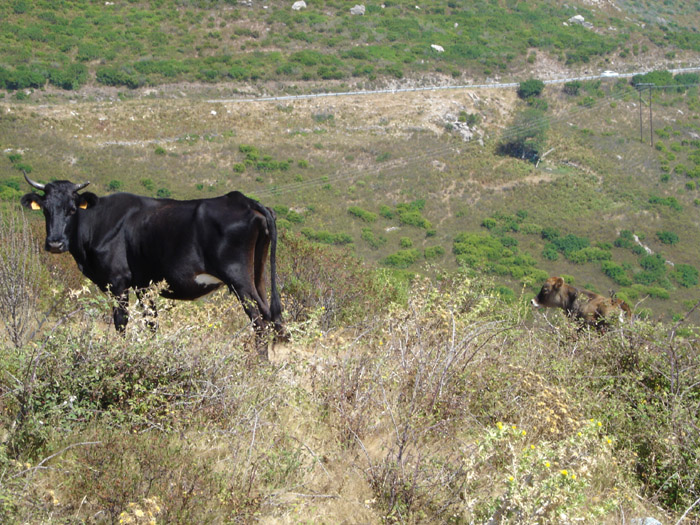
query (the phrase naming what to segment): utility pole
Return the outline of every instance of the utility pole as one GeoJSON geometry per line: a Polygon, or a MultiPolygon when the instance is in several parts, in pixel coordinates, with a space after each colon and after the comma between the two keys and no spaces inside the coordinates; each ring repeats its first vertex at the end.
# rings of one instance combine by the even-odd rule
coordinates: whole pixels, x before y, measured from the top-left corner
{"type": "Polygon", "coordinates": [[[645,88],[649,90],[650,122],[651,144],[653,147],[653,129],[652,118],[653,118],[651,102],[652,98],[651,93],[651,89],[656,84],[650,83],[639,83],[635,85],[635,86],[639,93],[640,120],[640,142],[643,142],[643,136],[642,113],[642,92],[645,88]]]}
{"type": "Polygon", "coordinates": [[[650,85],[649,90],[649,98],[650,120],[650,144],[653,148],[653,123],[652,102],[652,88],[650,85]]]}

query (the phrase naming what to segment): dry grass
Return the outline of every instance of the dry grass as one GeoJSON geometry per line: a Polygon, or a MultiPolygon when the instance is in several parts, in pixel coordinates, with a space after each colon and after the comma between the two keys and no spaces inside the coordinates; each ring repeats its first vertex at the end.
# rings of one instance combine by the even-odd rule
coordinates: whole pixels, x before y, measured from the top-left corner
{"type": "MultiPolygon", "coordinates": [[[[2,419],[3,519],[52,523],[68,520],[133,523],[250,522],[276,523],[321,522],[481,523],[493,520],[503,523],[616,523],[631,516],[667,517],[654,507],[653,482],[635,477],[641,463],[631,429],[625,426],[624,398],[607,382],[612,370],[646,354],[662,366],[664,351],[653,326],[622,327],[603,336],[577,331],[567,324],[529,324],[523,308],[505,308],[481,281],[446,275],[437,280],[423,279],[413,282],[405,300],[385,300],[357,310],[358,295],[348,292],[345,302],[328,301],[330,290],[322,296],[297,296],[306,306],[289,326],[293,342],[273,352],[270,365],[257,363],[248,321],[229,294],[215,294],[203,302],[173,303],[158,299],[160,330],[154,337],[135,311],[125,337],[115,335],[106,318],[111,303],[94,292],[73,294],[74,314],[22,349],[4,353],[0,412],[2,419]],[[607,392],[611,399],[596,398],[595,392],[607,392]]],[[[678,339],[677,393],[685,396],[697,363],[697,341],[691,336],[678,339]]],[[[366,274],[342,264],[327,274],[338,290],[366,286],[366,274]]],[[[323,268],[346,257],[328,250],[308,250],[291,242],[289,254],[323,268]]],[[[649,436],[648,445],[659,448],[665,438],[680,439],[680,431],[657,419],[658,437],[649,436]]],[[[647,377],[640,382],[661,380],[652,367],[635,360],[637,368],[620,369],[647,377]]],[[[285,282],[315,278],[283,265],[280,271],[285,282]]],[[[650,397],[642,390],[629,389],[631,407],[650,397]]],[[[283,294],[288,305],[294,292],[288,283],[283,294]]],[[[690,482],[690,471],[677,470],[679,479],[690,482]]],[[[671,396],[685,412],[693,406],[671,396]]],[[[661,463],[646,472],[656,479],[661,463]]]]}

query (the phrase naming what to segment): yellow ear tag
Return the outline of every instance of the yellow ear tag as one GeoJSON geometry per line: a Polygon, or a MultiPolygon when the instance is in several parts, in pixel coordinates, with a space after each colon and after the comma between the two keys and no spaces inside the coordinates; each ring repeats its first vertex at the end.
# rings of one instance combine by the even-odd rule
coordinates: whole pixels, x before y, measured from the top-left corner
{"type": "Polygon", "coordinates": [[[88,207],[88,206],[87,202],[84,202],[79,205],[79,208],[83,209],[87,209],[88,207]]]}
{"type": "Polygon", "coordinates": [[[34,210],[40,210],[41,208],[39,204],[34,201],[32,201],[30,205],[31,209],[34,210]]]}

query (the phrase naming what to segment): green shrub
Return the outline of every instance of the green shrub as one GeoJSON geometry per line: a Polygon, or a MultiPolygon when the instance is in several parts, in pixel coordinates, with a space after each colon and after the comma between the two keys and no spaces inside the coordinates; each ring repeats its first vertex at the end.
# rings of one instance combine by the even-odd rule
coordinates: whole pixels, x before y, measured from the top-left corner
{"type": "Polygon", "coordinates": [[[380,208],[379,212],[381,216],[387,219],[393,219],[395,215],[394,210],[390,207],[385,205],[381,205],[380,208]]]}
{"type": "Polygon", "coordinates": [[[636,244],[634,240],[633,233],[629,230],[622,230],[619,234],[617,239],[614,242],[614,246],[622,248],[632,249],[636,244]]]}
{"type": "Polygon", "coordinates": [[[424,250],[424,255],[425,259],[432,259],[441,256],[445,254],[445,249],[441,246],[432,246],[434,247],[429,247],[424,250]]]}
{"type": "Polygon", "coordinates": [[[563,91],[565,94],[573,96],[577,96],[582,86],[581,81],[572,81],[564,84],[563,91]]]}
{"type": "Polygon", "coordinates": [[[490,230],[495,234],[504,234],[510,232],[516,232],[520,231],[521,223],[526,216],[503,214],[505,213],[496,213],[491,217],[487,218],[482,221],[482,226],[490,230]]]}
{"type": "Polygon", "coordinates": [[[432,227],[431,223],[417,210],[403,209],[399,209],[397,210],[399,221],[403,224],[417,227],[419,228],[428,229],[432,227]]]}
{"type": "Polygon", "coordinates": [[[360,219],[365,222],[370,223],[374,223],[377,219],[377,214],[367,211],[357,206],[352,206],[348,208],[348,213],[360,219]]]}
{"type": "Polygon", "coordinates": [[[300,231],[307,239],[324,244],[335,245],[342,245],[351,244],[353,241],[351,236],[345,233],[336,233],[334,234],[324,230],[315,231],[309,228],[304,228],[300,231]]]}
{"type": "Polygon", "coordinates": [[[657,86],[666,86],[674,84],[673,75],[668,71],[662,70],[658,70],[643,74],[639,74],[632,77],[631,83],[635,86],[641,83],[651,83],[657,86]]]}
{"type": "Polygon", "coordinates": [[[495,229],[498,224],[497,220],[493,218],[486,218],[482,221],[481,226],[486,228],[490,230],[495,229]]]}
{"type": "Polygon", "coordinates": [[[305,218],[303,214],[294,210],[290,210],[286,213],[285,218],[291,223],[299,224],[303,222],[304,222],[305,218]]]}
{"type": "Polygon", "coordinates": [[[545,84],[541,80],[535,79],[530,79],[520,83],[517,93],[520,98],[525,99],[541,95],[542,91],[544,90],[545,84]]]}
{"type": "Polygon", "coordinates": [[[542,258],[552,261],[556,261],[559,257],[559,253],[557,249],[556,245],[550,242],[546,244],[542,252],[542,258]]]}
{"type": "Polygon", "coordinates": [[[617,284],[621,286],[628,286],[632,285],[632,279],[628,276],[626,271],[620,265],[608,260],[602,261],[602,271],[609,277],[617,284]]]}
{"type": "Polygon", "coordinates": [[[134,72],[126,68],[115,66],[102,66],[97,68],[96,73],[96,80],[100,83],[109,86],[116,86],[114,87],[124,86],[133,89],[137,88],[143,85],[143,80],[136,76],[134,72]]]}
{"type": "Polygon", "coordinates": [[[417,249],[403,249],[386,257],[382,262],[384,265],[399,269],[406,269],[409,267],[419,259],[421,254],[417,249]]]}
{"type": "Polygon", "coordinates": [[[698,285],[698,271],[694,266],[686,264],[676,264],[673,270],[670,274],[673,279],[682,287],[689,288],[698,285]]]}
{"type": "Polygon", "coordinates": [[[577,236],[573,234],[568,234],[565,236],[556,238],[551,241],[556,247],[558,251],[568,257],[572,253],[589,247],[590,241],[586,238],[577,236]]]}
{"type": "Polygon", "coordinates": [[[541,232],[541,237],[545,240],[553,242],[560,237],[560,233],[556,228],[550,227],[544,227],[541,232]]]}
{"type": "Polygon", "coordinates": [[[632,285],[632,289],[636,291],[640,297],[642,297],[647,295],[652,298],[663,299],[669,299],[670,297],[669,291],[661,287],[656,286],[650,286],[638,283],[632,285]]]}
{"type": "Polygon", "coordinates": [[[682,207],[675,197],[670,196],[665,198],[653,195],[649,198],[648,202],[652,204],[656,204],[668,207],[676,211],[681,211],[682,207]]]}
{"type": "Polygon", "coordinates": [[[376,249],[386,244],[387,240],[383,235],[376,236],[373,231],[369,228],[362,228],[361,238],[368,243],[371,247],[376,249]]]}
{"type": "Polygon", "coordinates": [[[672,232],[668,231],[660,231],[656,233],[657,238],[664,244],[673,245],[678,243],[679,239],[678,235],[672,232]]]}
{"type": "Polygon", "coordinates": [[[66,67],[49,70],[49,74],[48,79],[51,84],[66,90],[77,90],[87,82],[88,78],[88,69],[84,64],[72,63],[66,67]]]}

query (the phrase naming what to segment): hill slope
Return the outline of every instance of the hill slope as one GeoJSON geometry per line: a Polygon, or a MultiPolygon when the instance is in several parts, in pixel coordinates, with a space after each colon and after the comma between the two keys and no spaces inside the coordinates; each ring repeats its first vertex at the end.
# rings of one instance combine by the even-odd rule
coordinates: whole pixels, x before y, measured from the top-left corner
{"type": "Polygon", "coordinates": [[[523,78],[530,74],[547,75],[543,67],[596,70],[658,66],[692,60],[700,49],[697,6],[685,1],[645,2],[561,2],[542,0],[526,2],[487,1],[474,6],[447,0],[431,0],[422,4],[400,0],[381,4],[368,3],[363,15],[353,15],[345,2],[317,0],[295,12],[291,2],[177,1],[140,1],[95,3],[78,0],[59,2],[18,0],[0,5],[0,88],[18,89],[42,87],[46,82],[68,90],[96,84],[131,88],[183,81],[211,83],[235,81],[238,89],[259,88],[272,82],[286,82],[291,90],[311,81],[359,84],[440,77],[444,79],[523,78]]]}
{"type": "MultiPolygon", "coordinates": [[[[8,182],[4,198],[18,199],[23,184],[19,169],[29,167],[40,181],[55,178],[90,180],[98,192],[121,191],[182,198],[205,197],[240,188],[276,208],[281,226],[321,242],[350,245],[363,259],[417,272],[425,262],[449,269],[466,260],[454,251],[474,251],[469,267],[495,274],[515,291],[524,283],[533,292],[548,274],[568,274],[579,284],[604,293],[613,288],[632,304],[652,309],[653,315],[680,315],[688,310],[697,290],[698,226],[697,186],[698,138],[694,115],[698,102],[696,90],[654,92],[655,147],[639,142],[639,96],[627,80],[584,83],[577,95],[566,94],[560,85],[547,86],[540,100],[549,106],[541,118],[548,126],[545,156],[538,164],[500,154],[498,149],[505,137],[519,131],[512,118],[530,107],[510,90],[455,90],[276,101],[216,102],[153,97],[43,104],[4,103],[0,139],[7,153],[0,163],[8,182]],[[484,246],[494,238],[508,251],[489,261],[484,246]],[[477,237],[459,237],[471,231],[477,237]]],[[[647,105],[643,115],[644,141],[649,141],[647,105]]]]}

